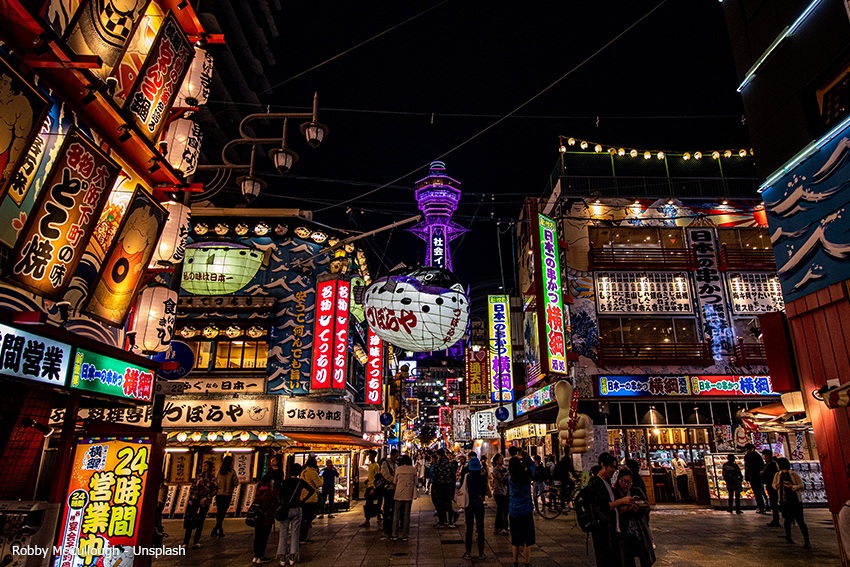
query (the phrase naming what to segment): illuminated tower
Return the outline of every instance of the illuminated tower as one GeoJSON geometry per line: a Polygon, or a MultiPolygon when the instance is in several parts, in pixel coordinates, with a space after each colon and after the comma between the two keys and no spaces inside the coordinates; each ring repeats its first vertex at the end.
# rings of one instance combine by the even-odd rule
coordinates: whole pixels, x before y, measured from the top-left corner
{"type": "Polygon", "coordinates": [[[424,216],[424,220],[409,230],[427,242],[426,265],[452,270],[452,260],[448,244],[467,230],[463,227],[451,221],[451,217],[457,207],[461,194],[461,183],[445,175],[445,164],[440,161],[435,161],[430,164],[430,174],[425,178],[416,182],[416,198],[419,208],[424,216]]]}

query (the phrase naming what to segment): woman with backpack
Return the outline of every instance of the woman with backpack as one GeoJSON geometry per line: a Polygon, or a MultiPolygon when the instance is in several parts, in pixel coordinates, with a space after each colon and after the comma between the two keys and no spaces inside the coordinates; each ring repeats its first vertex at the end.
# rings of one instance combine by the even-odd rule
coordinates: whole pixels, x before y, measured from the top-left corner
{"type": "Polygon", "coordinates": [[[733,497],[735,501],[735,510],[737,514],[742,514],[740,507],[740,499],[742,488],[743,475],[739,466],[735,461],[735,455],[729,454],[727,457],[727,462],[722,465],[722,477],[725,482],[728,495],[728,512],[732,514],[733,497]]]}
{"type": "Polygon", "coordinates": [[[804,548],[811,549],[808,529],[803,516],[803,506],[800,494],[804,487],[803,481],[797,472],[790,470],[790,461],[785,458],[780,458],[775,461],[780,470],[774,476],[772,485],[779,495],[780,507],[782,511],[787,543],[794,543],[791,537],[791,525],[796,521],[804,538],[804,548]]]}
{"type": "Polygon", "coordinates": [[[246,519],[252,518],[254,530],[253,555],[252,564],[263,564],[272,561],[264,555],[274,521],[274,516],[279,504],[279,497],[273,488],[271,479],[263,479],[258,484],[256,496],[246,519]]]}
{"type": "Polygon", "coordinates": [[[649,567],[655,563],[656,557],[649,525],[649,505],[645,492],[635,485],[632,471],[628,468],[623,468],[619,471],[615,488],[615,495],[621,498],[630,496],[634,499],[632,504],[621,506],[619,510],[619,526],[624,542],[626,564],[633,566],[637,557],[640,567],[649,567]]]}
{"type": "Polygon", "coordinates": [[[316,516],[318,505],[319,490],[323,485],[323,479],[319,473],[317,460],[315,456],[309,456],[306,461],[301,473],[301,479],[313,489],[309,495],[303,498],[302,509],[302,518],[300,528],[300,543],[308,543],[308,539],[309,531],[316,516]]]}
{"type": "Polygon", "coordinates": [[[404,455],[399,458],[393,481],[396,487],[394,494],[393,517],[390,539],[394,541],[398,539],[400,529],[402,541],[408,541],[409,536],[412,501],[418,497],[417,480],[417,472],[409,455],[404,455]]]}
{"type": "Polygon", "coordinates": [[[233,456],[227,455],[222,460],[221,466],[218,472],[217,479],[218,490],[215,498],[216,506],[216,523],[210,537],[224,537],[223,526],[223,522],[226,515],[235,489],[239,484],[239,479],[233,467],[233,456]]]}
{"type": "Polygon", "coordinates": [[[278,521],[279,537],[277,552],[281,567],[294,565],[300,552],[300,533],[303,502],[314,496],[316,491],[311,484],[301,480],[302,466],[294,462],[289,469],[287,478],[281,483],[278,493],[280,503],[274,517],[278,521]]]}

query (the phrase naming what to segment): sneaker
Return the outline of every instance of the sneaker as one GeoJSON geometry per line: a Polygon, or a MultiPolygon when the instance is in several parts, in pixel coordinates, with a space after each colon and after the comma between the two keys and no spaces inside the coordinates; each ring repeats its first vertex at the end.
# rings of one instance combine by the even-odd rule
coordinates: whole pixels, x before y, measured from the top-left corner
{"type": "Polygon", "coordinates": [[[287,567],[288,563],[289,564],[287,559],[283,559],[279,561],[279,566],[282,567],[287,567]]]}
{"type": "Polygon", "coordinates": [[[380,540],[385,540],[389,539],[389,536],[388,536],[384,534],[380,538],[380,540]]]}
{"type": "Polygon", "coordinates": [[[440,522],[434,526],[434,527],[439,529],[448,527],[447,526],[447,524],[440,522]]]}
{"type": "Polygon", "coordinates": [[[483,560],[486,559],[486,555],[482,553],[478,557],[479,560],[483,560]]]}
{"type": "Polygon", "coordinates": [[[252,559],[252,564],[257,564],[260,558],[254,557],[252,559]]]}
{"type": "Polygon", "coordinates": [[[402,540],[400,541],[406,542],[410,539],[408,537],[404,537],[400,539],[402,540]]]}
{"type": "Polygon", "coordinates": [[[502,529],[500,533],[502,534],[500,535],[508,535],[511,533],[506,529],[502,529]]]}
{"type": "Polygon", "coordinates": [[[202,548],[202,544],[200,543],[194,543],[192,547],[196,549],[202,548]]]}
{"type": "Polygon", "coordinates": [[[743,514],[744,512],[740,510],[738,510],[734,513],[739,514],[743,514]]]}
{"type": "Polygon", "coordinates": [[[390,539],[392,541],[397,541],[399,538],[396,536],[391,536],[390,539]]]}
{"type": "Polygon", "coordinates": [[[472,558],[469,552],[463,554],[462,559],[467,559],[471,560],[472,558]]]}
{"type": "Polygon", "coordinates": [[[294,557],[293,557],[289,559],[289,566],[291,566],[295,565],[296,561],[294,557]]]}
{"type": "Polygon", "coordinates": [[[364,522],[358,525],[358,527],[364,528],[368,528],[371,527],[369,520],[364,522]]]}
{"type": "Polygon", "coordinates": [[[262,557],[261,558],[257,558],[256,561],[257,564],[264,564],[270,562],[271,560],[270,558],[262,557]]]}

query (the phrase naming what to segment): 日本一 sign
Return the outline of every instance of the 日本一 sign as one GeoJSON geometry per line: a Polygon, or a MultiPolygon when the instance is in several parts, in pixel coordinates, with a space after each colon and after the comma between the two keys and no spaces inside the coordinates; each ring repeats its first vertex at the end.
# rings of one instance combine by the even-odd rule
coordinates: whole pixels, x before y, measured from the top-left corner
{"type": "Polygon", "coordinates": [[[542,214],[538,214],[540,255],[538,261],[540,265],[539,271],[540,277],[538,299],[539,319],[541,339],[541,353],[546,371],[556,373],[567,374],[566,346],[564,328],[564,307],[562,298],[561,275],[558,245],[557,226],[555,222],[542,214]]]}
{"type": "Polygon", "coordinates": [[[41,337],[41,336],[0,324],[0,375],[38,382],[55,386],[66,386],[71,360],[71,346],[67,344],[41,337]]]}
{"type": "Polygon", "coordinates": [[[680,396],[764,396],[779,395],[773,389],[769,376],[725,375],[671,376],[630,375],[621,375],[617,376],[599,376],[599,395],[603,397],[680,396]]]}
{"type": "Polygon", "coordinates": [[[98,394],[139,401],[149,402],[152,398],[154,379],[154,374],[152,370],[80,348],[77,348],[74,358],[73,370],[70,384],[72,388],[98,394]]]}
{"type": "Polygon", "coordinates": [[[489,322],[491,344],[490,363],[491,379],[490,383],[491,401],[498,402],[501,395],[503,401],[514,401],[512,367],[512,354],[509,298],[505,295],[489,295],[488,300],[489,322]]]}

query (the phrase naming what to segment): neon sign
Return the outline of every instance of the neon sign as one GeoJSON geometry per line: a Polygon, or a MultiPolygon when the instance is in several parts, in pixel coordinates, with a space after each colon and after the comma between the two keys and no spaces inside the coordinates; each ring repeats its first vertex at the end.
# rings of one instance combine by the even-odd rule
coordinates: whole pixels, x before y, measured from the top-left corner
{"type": "Polygon", "coordinates": [[[490,338],[493,344],[490,355],[490,364],[491,376],[490,385],[492,402],[499,402],[501,397],[502,401],[514,401],[512,366],[512,356],[509,297],[505,295],[489,295],[488,300],[488,305],[490,332],[490,338]]]}
{"type": "Polygon", "coordinates": [[[561,292],[561,275],[558,250],[557,235],[557,226],[555,222],[542,214],[538,214],[540,249],[540,283],[542,287],[540,295],[540,305],[543,309],[541,321],[541,329],[546,347],[546,367],[548,372],[567,374],[566,346],[564,330],[564,309],[561,292]]]}

